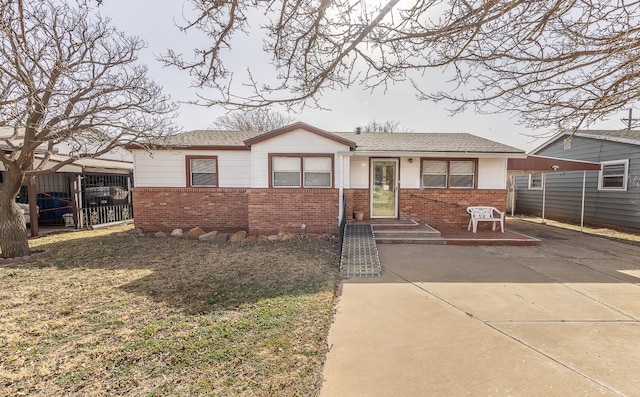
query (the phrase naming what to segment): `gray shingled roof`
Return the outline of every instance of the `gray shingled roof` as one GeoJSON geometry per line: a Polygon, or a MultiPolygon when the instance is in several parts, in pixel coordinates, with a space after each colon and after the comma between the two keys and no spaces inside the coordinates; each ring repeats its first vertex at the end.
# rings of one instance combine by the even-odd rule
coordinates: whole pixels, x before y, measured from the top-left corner
{"type": "MultiPolygon", "coordinates": [[[[336,132],[335,135],[354,142],[357,144],[356,152],[360,151],[440,152],[499,153],[524,153],[524,151],[507,145],[466,133],[374,133],[370,132],[358,134],[354,132],[336,132]]],[[[244,140],[263,134],[259,132],[220,131],[216,130],[196,130],[186,132],[168,137],[166,144],[173,146],[214,146],[245,147],[244,140]]]]}
{"type": "Polygon", "coordinates": [[[575,134],[578,136],[598,138],[607,138],[611,140],[618,141],[640,145],[640,130],[580,130],[575,134]]]}
{"type": "Polygon", "coordinates": [[[335,133],[344,138],[354,141],[357,145],[356,151],[394,151],[417,152],[458,152],[481,153],[524,153],[524,151],[507,145],[466,133],[378,133],[364,132],[360,134],[350,133],[335,133]]]}
{"type": "Polygon", "coordinates": [[[264,132],[231,131],[219,130],[193,130],[166,137],[163,143],[173,146],[232,146],[245,147],[244,140],[257,136],[264,132]]]}

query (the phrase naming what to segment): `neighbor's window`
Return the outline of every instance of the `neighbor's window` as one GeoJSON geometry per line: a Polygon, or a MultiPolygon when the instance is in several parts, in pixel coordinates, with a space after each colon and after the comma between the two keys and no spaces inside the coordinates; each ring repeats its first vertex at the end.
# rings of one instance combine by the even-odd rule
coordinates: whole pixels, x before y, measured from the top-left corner
{"type": "Polygon", "coordinates": [[[475,161],[471,160],[424,160],[422,166],[422,187],[427,188],[473,188],[475,180],[475,161]]]}
{"type": "Polygon", "coordinates": [[[191,157],[187,156],[187,166],[188,186],[197,187],[217,187],[218,183],[217,174],[217,157],[213,156],[209,157],[191,157]]]}
{"type": "Polygon", "coordinates": [[[315,156],[293,155],[274,155],[271,157],[272,171],[272,187],[287,187],[324,188],[332,186],[332,177],[333,161],[331,156],[315,156]]]}
{"type": "Polygon", "coordinates": [[[528,188],[532,190],[541,190],[543,186],[543,181],[544,175],[541,173],[537,174],[531,174],[529,175],[529,179],[528,188]]]}
{"type": "Polygon", "coordinates": [[[629,161],[627,158],[626,160],[602,162],[602,166],[599,175],[599,190],[608,190],[627,191],[627,182],[629,161]]]}

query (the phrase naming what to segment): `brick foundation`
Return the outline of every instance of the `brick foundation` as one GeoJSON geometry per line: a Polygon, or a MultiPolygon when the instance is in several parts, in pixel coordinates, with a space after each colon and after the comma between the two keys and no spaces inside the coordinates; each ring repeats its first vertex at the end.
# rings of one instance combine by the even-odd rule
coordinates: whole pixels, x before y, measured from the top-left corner
{"type": "MultiPolygon", "coordinates": [[[[259,189],[235,188],[133,188],[133,202],[135,210],[135,226],[147,231],[170,231],[176,228],[189,229],[198,225],[205,230],[231,231],[246,230],[252,234],[270,234],[282,231],[300,232],[302,223],[306,224],[306,233],[337,233],[339,193],[337,189],[259,189]]],[[[401,189],[399,196],[400,219],[412,219],[439,228],[466,228],[469,218],[465,207],[475,205],[489,205],[504,211],[507,198],[507,190],[401,189]]],[[[370,218],[369,189],[345,189],[344,194],[348,204],[347,219],[352,219],[354,210],[364,211],[366,220],[370,218]]],[[[490,227],[489,223],[481,223],[480,227],[490,227]]]]}
{"type": "Polygon", "coordinates": [[[285,231],[300,232],[302,223],[306,224],[306,233],[325,233],[336,234],[338,229],[338,219],[339,195],[337,189],[249,189],[249,203],[248,207],[249,221],[249,233],[254,234],[270,234],[285,231]]]}
{"type": "Polygon", "coordinates": [[[135,210],[134,225],[146,231],[170,231],[176,228],[181,228],[185,231],[197,226],[207,231],[215,230],[222,231],[248,230],[248,202],[247,189],[216,188],[133,188],[133,203],[135,210]]]}
{"type": "Polygon", "coordinates": [[[231,231],[246,230],[252,234],[270,234],[285,231],[300,232],[302,223],[307,225],[305,231],[309,233],[337,233],[338,223],[338,189],[282,189],[208,188],[133,188],[133,200],[135,211],[135,226],[148,231],[170,231],[176,228],[186,230],[198,226],[206,230],[231,231]]]}
{"type": "MultiPolygon", "coordinates": [[[[399,195],[399,205],[400,219],[413,219],[421,223],[426,223],[436,228],[467,228],[469,216],[465,208],[469,206],[480,205],[493,206],[504,212],[506,206],[507,190],[419,189],[401,189],[399,195]]],[[[365,212],[365,219],[370,219],[370,202],[369,189],[349,189],[344,191],[349,208],[347,212],[348,219],[352,219],[352,210],[361,210],[365,212]]],[[[483,227],[492,225],[486,223],[483,227]]]]}

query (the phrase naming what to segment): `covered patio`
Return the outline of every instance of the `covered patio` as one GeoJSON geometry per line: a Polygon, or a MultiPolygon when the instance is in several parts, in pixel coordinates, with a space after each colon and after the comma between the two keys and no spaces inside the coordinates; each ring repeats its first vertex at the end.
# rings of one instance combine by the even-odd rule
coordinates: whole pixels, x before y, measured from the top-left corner
{"type": "MultiPolygon", "coordinates": [[[[509,195],[511,214],[513,217],[515,210],[515,176],[519,175],[536,174],[560,173],[569,172],[583,172],[582,194],[581,207],[581,217],[580,226],[582,231],[584,224],[584,215],[586,176],[587,171],[601,171],[601,163],[577,160],[573,160],[533,155],[529,155],[525,158],[512,158],[508,159],[507,169],[509,180],[509,195]]],[[[542,224],[545,220],[546,186],[546,178],[542,177],[542,224]]]]}

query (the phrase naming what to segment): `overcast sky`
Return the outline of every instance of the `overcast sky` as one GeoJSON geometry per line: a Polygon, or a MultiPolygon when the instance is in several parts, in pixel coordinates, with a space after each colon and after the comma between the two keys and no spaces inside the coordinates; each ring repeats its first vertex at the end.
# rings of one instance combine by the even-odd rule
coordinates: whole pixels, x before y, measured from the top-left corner
{"type": "MultiPolygon", "coordinates": [[[[532,139],[530,135],[549,133],[546,131],[534,131],[515,124],[514,119],[508,115],[478,115],[471,111],[451,117],[446,109],[447,105],[415,100],[415,90],[408,84],[390,87],[387,92],[378,91],[371,94],[356,87],[348,91],[337,91],[325,94],[321,101],[322,106],[333,109],[329,111],[306,109],[302,113],[290,114],[296,121],[302,121],[328,131],[353,131],[359,125],[363,125],[374,119],[380,122],[395,120],[405,129],[416,132],[467,132],[526,150],[530,150],[543,143],[544,139],[532,139]]],[[[101,14],[108,16],[119,29],[130,35],[138,35],[148,43],[148,47],[141,53],[141,61],[149,67],[151,77],[176,101],[186,101],[195,99],[197,90],[190,88],[190,79],[186,72],[164,66],[156,60],[157,55],[164,54],[170,48],[191,57],[193,47],[207,39],[197,34],[186,35],[175,28],[175,21],[182,21],[183,6],[188,12],[190,6],[181,0],[107,0],[100,9],[101,14]]],[[[184,130],[205,129],[218,117],[226,112],[221,108],[208,108],[182,104],[177,122],[184,130]]],[[[238,75],[243,75],[246,66],[257,66],[253,63],[261,51],[261,39],[245,38],[231,52],[228,65],[237,68],[238,75]]],[[[602,128],[623,128],[619,119],[625,114],[596,126],[602,128]]],[[[436,85],[444,79],[438,72],[425,77],[426,86],[436,85]]]]}

